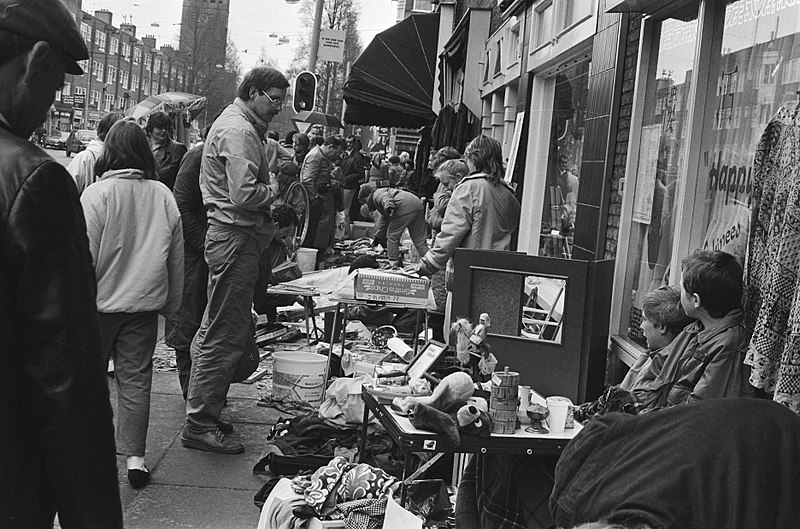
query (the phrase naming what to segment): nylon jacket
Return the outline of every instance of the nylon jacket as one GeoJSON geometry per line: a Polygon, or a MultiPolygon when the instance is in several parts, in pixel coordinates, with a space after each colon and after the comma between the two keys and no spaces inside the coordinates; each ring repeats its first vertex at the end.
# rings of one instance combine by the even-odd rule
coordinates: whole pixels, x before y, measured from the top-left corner
{"type": "Polygon", "coordinates": [[[342,158],[341,167],[344,181],[343,186],[344,189],[358,189],[365,180],[366,176],[366,169],[368,165],[368,161],[364,155],[359,151],[355,149],[350,153],[345,152],[342,158]]]}
{"type": "Polygon", "coordinates": [[[185,252],[193,252],[202,257],[204,253],[205,237],[207,229],[207,216],[206,209],[203,204],[199,183],[200,166],[202,158],[203,146],[199,145],[190,150],[184,157],[178,172],[173,192],[181,217],[185,252]]]}
{"type": "Polygon", "coordinates": [[[142,172],[137,170],[118,170],[107,172],[81,196],[91,250],[97,278],[97,308],[100,313],[132,313],[150,311],[161,311],[167,315],[174,315],[179,310],[183,284],[183,241],[180,213],[171,191],[159,181],[144,179],[142,172]]]}
{"type": "Polygon", "coordinates": [[[478,173],[464,178],[455,188],[448,203],[440,231],[437,236],[433,248],[421,259],[430,270],[441,270],[451,259],[457,248],[496,250],[506,251],[510,249],[511,235],[518,227],[520,215],[520,205],[513,193],[503,182],[491,183],[484,173],[478,173]]]}
{"type": "Polygon", "coordinates": [[[332,162],[324,153],[321,146],[316,146],[309,151],[304,160],[301,170],[300,177],[300,181],[307,191],[309,196],[309,200],[313,202],[321,196],[328,196],[331,192],[320,194],[318,190],[320,184],[330,184],[332,180],[331,174],[334,166],[332,162]]]}
{"type": "Polygon", "coordinates": [[[67,171],[39,148],[0,126],[0,259],[0,425],[0,526],[30,529],[53,528],[53,513],[58,510],[62,527],[122,528],[122,521],[111,407],[106,377],[107,355],[102,352],[95,300],[96,284],[84,219],[74,182],[67,171]]]}
{"type": "Polygon", "coordinates": [[[200,187],[210,224],[244,229],[259,239],[265,247],[273,236],[274,228],[269,212],[271,203],[280,196],[277,184],[270,184],[269,165],[263,140],[268,125],[245,106],[243,101],[238,98],[225,109],[211,127],[203,149],[203,158],[201,164],[200,187]]]}

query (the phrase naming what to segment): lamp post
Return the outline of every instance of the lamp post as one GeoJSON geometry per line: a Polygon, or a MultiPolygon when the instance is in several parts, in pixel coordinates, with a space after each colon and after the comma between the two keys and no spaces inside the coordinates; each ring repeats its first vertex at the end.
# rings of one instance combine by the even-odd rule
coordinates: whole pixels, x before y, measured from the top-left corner
{"type": "MultiPolygon", "coordinates": [[[[324,0],[316,0],[314,21],[312,31],[312,38],[308,70],[316,74],[316,67],[321,28],[322,17],[324,4],[324,0]]],[[[284,0],[289,4],[296,4],[300,0],[284,0]]]]}

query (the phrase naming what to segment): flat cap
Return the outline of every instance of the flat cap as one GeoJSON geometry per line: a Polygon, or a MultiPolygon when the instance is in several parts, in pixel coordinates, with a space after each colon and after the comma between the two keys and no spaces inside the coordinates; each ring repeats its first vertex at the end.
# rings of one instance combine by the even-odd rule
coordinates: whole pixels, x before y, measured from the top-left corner
{"type": "Polygon", "coordinates": [[[39,41],[45,41],[55,48],[59,49],[63,52],[66,62],[66,72],[71,74],[80,75],[84,73],[77,62],[89,58],[88,50],[81,36],[74,17],[65,6],[62,0],[0,0],[0,29],[39,41]]]}

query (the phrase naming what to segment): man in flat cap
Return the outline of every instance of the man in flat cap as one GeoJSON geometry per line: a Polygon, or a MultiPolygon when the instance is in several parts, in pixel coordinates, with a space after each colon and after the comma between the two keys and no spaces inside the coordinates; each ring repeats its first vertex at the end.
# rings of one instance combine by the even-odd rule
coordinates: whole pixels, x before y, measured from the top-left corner
{"type": "Polygon", "coordinates": [[[42,123],[58,89],[63,85],[65,72],[82,74],[77,62],[89,57],[73,17],[60,0],[0,0],[0,153],[0,292],[0,497],[0,527],[23,528],[51,528],[57,512],[62,528],[122,528],[111,405],[105,376],[107,356],[101,349],[96,307],[96,284],[84,219],[75,185],[67,170],[26,139],[42,123]]]}

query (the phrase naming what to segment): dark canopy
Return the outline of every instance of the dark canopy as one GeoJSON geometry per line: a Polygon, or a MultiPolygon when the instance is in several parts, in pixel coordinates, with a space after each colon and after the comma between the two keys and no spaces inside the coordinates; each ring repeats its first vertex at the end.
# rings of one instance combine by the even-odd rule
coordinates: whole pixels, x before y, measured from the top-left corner
{"type": "Polygon", "coordinates": [[[419,127],[432,123],[436,117],[432,110],[432,101],[438,41],[439,13],[419,15],[412,15],[376,36],[353,64],[344,89],[344,98],[347,104],[344,115],[344,121],[349,124],[409,127],[419,127]]]}

